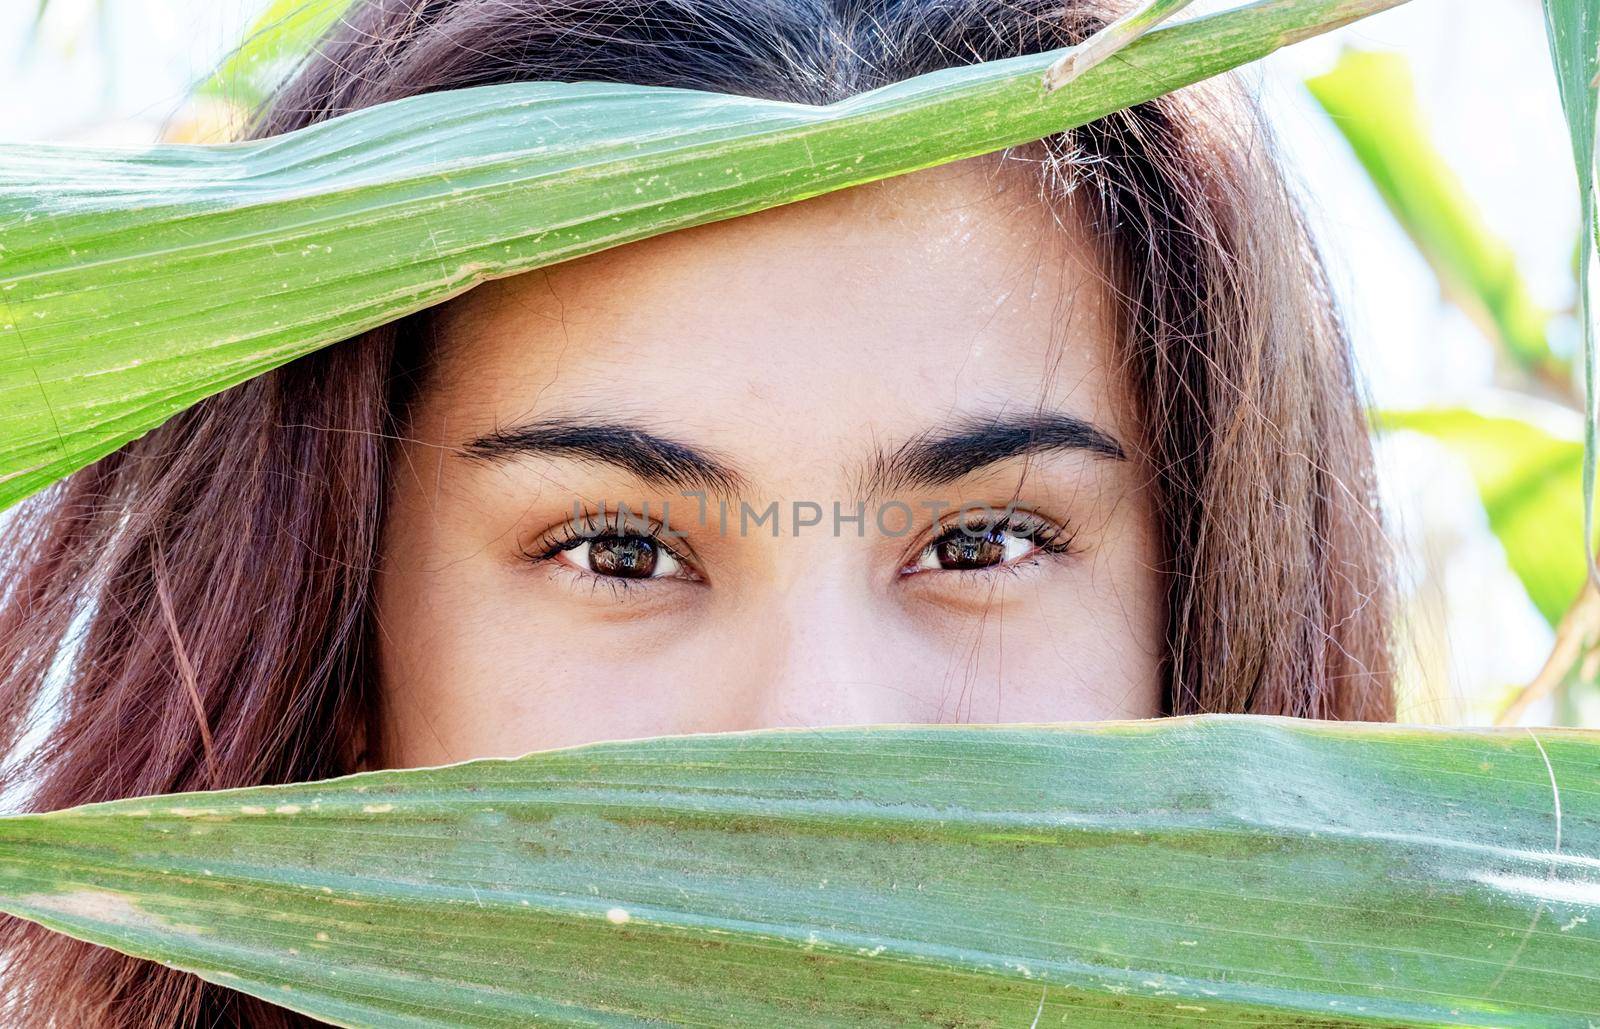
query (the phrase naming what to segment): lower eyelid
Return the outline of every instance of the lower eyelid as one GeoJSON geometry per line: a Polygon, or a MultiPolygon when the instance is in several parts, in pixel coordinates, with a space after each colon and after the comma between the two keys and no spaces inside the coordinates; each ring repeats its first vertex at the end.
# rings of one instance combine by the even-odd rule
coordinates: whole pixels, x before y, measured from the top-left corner
{"type": "Polygon", "coordinates": [[[906,580],[902,588],[909,591],[908,599],[915,598],[916,603],[939,604],[943,602],[966,604],[976,602],[986,604],[1001,600],[1008,586],[1016,586],[1019,592],[1012,599],[1021,600],[1026,596],[1021,590],[1029,584],[1043,582],[1050,570],[1039,566],[1043,563],[1029,558],[1011,565],[977,569],[942,570],[931,574],[920,573],[901,577],[906,580]]]}
{"type": "Polygon", "coordinates": [[[576,600],[605,599],[605,594],[618,603],[650,604],[657,601],[665,603],[683,587],[700,585],[697,581],[675,577],[648,579],[633,579],[598,575],[557,562],[539,562],[530,569],[541,572],[548,577],[551,584],[572,592],[576,600]]]}

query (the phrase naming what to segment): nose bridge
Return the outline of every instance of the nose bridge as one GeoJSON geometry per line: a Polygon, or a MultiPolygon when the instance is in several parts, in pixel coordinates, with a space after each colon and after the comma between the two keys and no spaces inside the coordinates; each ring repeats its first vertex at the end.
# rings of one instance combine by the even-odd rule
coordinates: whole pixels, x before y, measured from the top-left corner
{"type": "Polygon", "coordinates": [[[893,625],[858,589],[791,590],[779,604],[769,624],[760,628],[765,643],[760,680],[751,684],[758,695],[758,716],[765,726],[820,726],[922,721],[927,716],[915,703],[915,692],[898,680],[908,671],[897,667],[896,647],[892,645],[893,625]]]}

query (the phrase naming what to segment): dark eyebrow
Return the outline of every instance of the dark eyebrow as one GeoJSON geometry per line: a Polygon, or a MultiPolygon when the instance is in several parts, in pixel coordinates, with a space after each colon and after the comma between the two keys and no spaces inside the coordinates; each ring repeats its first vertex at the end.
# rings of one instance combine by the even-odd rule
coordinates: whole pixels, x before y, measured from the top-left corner
{"type": "Polygon", "coordinates": [[[463,449],[469,457],[486,460],[498,460],[524,455],[564,456],[614,465],[652,486],[704,491],[729,496],[738,494],[744,486],[744,479],[735,470],[701,449],[656,434],[640,426],[626,423],[593,422],[571,419],[552,419],[521,424],[498,430],[468,442],[463,449]]]}
{"type": "Polygon", "coordinates": [[[1038,414],[1016,419],[975,419],[922,433],[872,462],[863,480],[863,495],[874,496],[913,486],[944,486],[993,463],[1012,458],[1056,450],[1080,450],[1116,460],[1127,460],[1123,448],[1111,435],[1087,420],[1063,414],[1038,414]]]}

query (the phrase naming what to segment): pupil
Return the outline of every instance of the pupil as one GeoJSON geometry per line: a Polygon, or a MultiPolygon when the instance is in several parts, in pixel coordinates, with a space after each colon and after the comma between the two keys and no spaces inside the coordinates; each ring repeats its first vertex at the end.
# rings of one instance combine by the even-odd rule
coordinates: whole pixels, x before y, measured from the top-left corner
{"type": "Polygon", "coordinates": [[[953,570],[987,568],[1002,562],[1005,550],[1005,530],[991,530],[983,536],[974,536],[963,533],[953,538],[942,541],[937,545],[936,552],[942,568],[953,570]]]}
{"type": "Polygon", "coordinates": [[[591,571],[600,575],[627,578],[650,578],[656,568],[658,552],[653,541],[637,536],[624,537],[599,537],[590,542],[588,561],[591,571]]]}

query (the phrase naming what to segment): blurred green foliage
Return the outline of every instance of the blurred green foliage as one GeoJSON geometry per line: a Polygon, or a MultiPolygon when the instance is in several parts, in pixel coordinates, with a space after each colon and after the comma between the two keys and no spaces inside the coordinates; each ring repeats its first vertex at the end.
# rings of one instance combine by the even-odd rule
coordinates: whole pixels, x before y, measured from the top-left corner
{"type": "Polygon", "coordinates": [[[273,88],[311,51],[317,40],[335,25],[353,5],[354,0],[273,0],[247,30],[242,42],[210,77],[197,88],[196,96],[224,100],[250,110],[256,109],[270,94],[273,88]]]}
{"type": "Polygon", "coordinates": [[[1552,351],[1545,333],[1550,314],[1535,302],[1510,247],[1491,230],[1457,175],[1436,148],[1417,100],[1408,60],[1402,54],[1350,49],[1332,71],[1307,81],[1308,88],[1350,145],[1377,190],[1438,277],[1444,294],[1501,343],[1505,352],[1521,368],[1554,384],[1570,384],[1570,364],[1552,351]]]}
{"type": "MultiPolygon", "coordinates": [[[[1434,145],[1418,102],[1408,61],[1399,53],[1347,50],[1332,72],[1307,80],[1309,90],[1350,145],[1380,195],[1437,276],[1443,296],[1470,315],[1515,367],[1535,380],[1539,392],[1578,409],[1571,362],[1551,348],[1547,330],[1552,316],[1535,301],[1509,246],[1492,231],[1457,174],[1434,145]]],[[[1381,413],[1377,428],[1416,430],[1438,439],[1463,458],[1472,471],[1492,527],[1535,606],[1554,627],[1583,585],[1583,443],[1554,436],[1538,425],[1511,415],[1451,407],[1381,413]]]]}
{"type": "Polygon", "coordinates": [[[1473,476],[1492,529],[1504,547],[1508,563],[1524,585],[1531,600],[1552,626],[1557,624],[1584,583],[1584,556],[1581,544],[1583,445],[1580,440],[1563,438],[1530,421],[1508,414],[1492,414],[1460,406],[1384,412],[1375,417],[1379,429],[1416,431],[1437,439],[1465,460],[1473,476]]]}
{"type": "Polygon", "coordinates": [[[1574,264],[1578,319],[1583,329],[1584,393],[1575,389],[1572,358],[1550,346],[1551,315],[1534,298],[1508,245],[1490,229],[1456,173],[1433,145],[1404,55],[1350,49],[1331,72],[1308,80],[1307,86],[1351,147],[1378,192],[1435,273],[1443,295],[1469,315],[1525,378],[1500,385],[1530,390],[1584,414],[1584,441],[1562,438],[1533,421],[1503,413],[1455,407],[1383,412],[1374,418],[1378,429],[1408,429],[1432,436],[1464,458],[1473,475],[1491,526],[1534,605],[1558,632],[1584,634],[1586,647],[1600,634],[1600,627],[1562,621],[1579,597],[1590,570],[1596,435],[1594,411],[1595,357],[1589,270],[1595,241],[1596,86],[1600,63],[1600,9],[1590,0],[1544,0],[1553,63],[1571,135],[1582,197],[1583,234],[1574,264]]]}

